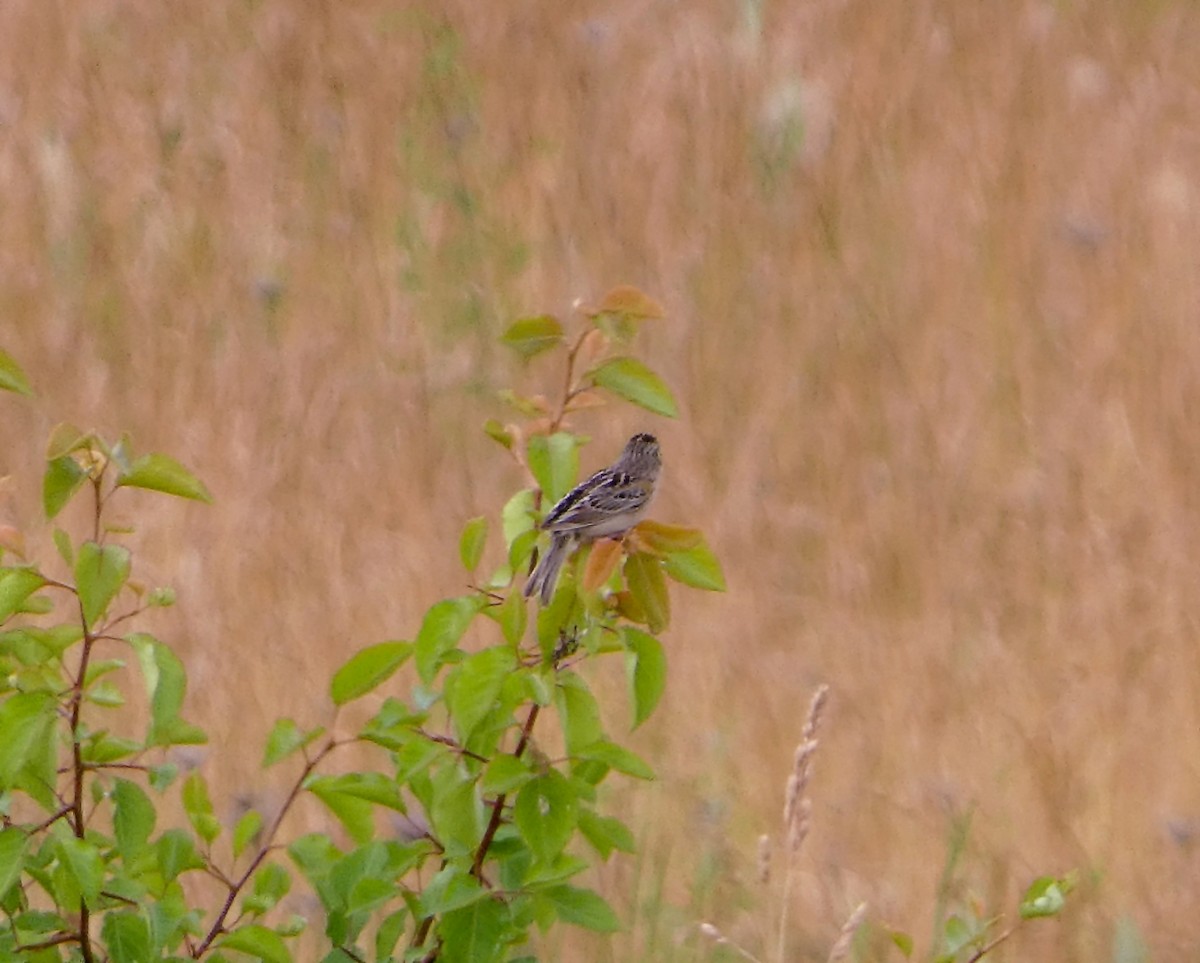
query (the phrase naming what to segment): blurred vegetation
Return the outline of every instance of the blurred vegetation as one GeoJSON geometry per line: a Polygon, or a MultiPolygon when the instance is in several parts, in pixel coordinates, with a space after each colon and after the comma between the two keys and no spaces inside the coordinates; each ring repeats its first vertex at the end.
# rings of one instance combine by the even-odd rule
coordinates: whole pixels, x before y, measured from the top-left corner
{"type": "MultiPolygon", "coordinates": [[[[517,480],[474,432],[512,372],[496,338],[514,318],[594,300],[618,281],[656,293],[676,322],[646,332],[643,354],[674,388],[687,430],[654,424],[668,457],[658,516],[699,521],[727,567],[729,595],[699,598],[672,614],[672,675],[657,727],[634,746],[662,763],[655,788],[627,801],[646,863],[607,868],[603,892],[637,911],[613,958],[656,959],[698,918],[732,929],[729,908],[753,898],[754,838],[776,815],[807,692],[827,680],[837,701],[811,791],[827,811],[815,824],[791,924],[825,948],[855,905],[922,940],[956,819],[975,812],[957,883],[993,906],[1012,906],[1037,874],[1082,871],[1072,911],[1018,952],[1073,960],[1196,955],[1194,843],[1200,819],[1199,760],[1200,458],[1192,427],[1200,393],[1197,89],[1200,13],[1188,2],[949,5],[926,2],[442,5],[244,3],[184,6],[14,2],[0,41],[0,196],[5,197],[0,293],[4,346],[26,366],[39,403],[5,408],[0,509],[21,529],[37,528],[41,455],[20,442],[64,419],[172,452],[206,480],[222,511],[146,502],[135,549],[180,591],[172,628],[193,681],[194,717],[234,765],[213,776],[212,798],[277,806],[243,741],[282,715],[315,725],[324,691],[293,680],[326,677],[349,656],[339,640],[393,637],[461,576],[452,552],[430,554],[517,480]]],[[[578,423],[607,451],[647,421],[582,413],[578,423]]],[[[558,371],[536,358],[528,370],[553,395],[558,371]]],[[[563,957],[596,959],[595,947],[569,945],[563,957]]]]}

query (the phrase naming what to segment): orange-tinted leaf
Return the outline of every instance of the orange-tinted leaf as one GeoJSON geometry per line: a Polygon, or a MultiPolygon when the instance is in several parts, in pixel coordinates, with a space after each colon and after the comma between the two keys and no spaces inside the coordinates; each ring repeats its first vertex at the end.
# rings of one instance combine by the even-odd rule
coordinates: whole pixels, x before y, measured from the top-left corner
{"type": "Polygon", "coordinates": [[[638,289],[631,286],[618,286],[607,293],[598,306],[592,313],[596,315],[607,313],[624,315],[639,318],[665,318],[665,311],[661,305],[638,289]]]}
{"type": "Polygon", "coordinates": [[[669,599],[661,562],[655,556],[644,553],[636,553],[627,559],[624,570],[628,586],[640,608],[645,612],[646,622],[652,632],[656,633],[662,631],[669,623],[670,618],[669,599]]]}
{"type": "Polygon", "coordinates": [[[646,624],[648,620],[645,611],[634,597],[630,591],[623,591],[616,594],[616,610],[618,614],[632,622],[640,624],[646,624]]]}
{"type": "Polygon", "coordinates": [[[661,556],[696,548],[703,543],[703,535],[698,529],[647,520],[638,524],[630,534],[637,548],[661,556]]]}
{"type": "Polygon", "coordinates": [[[25,559],[25,541],[23,533],[11,525],[0,525],[0,547],[11,552],[20,558],[25,559]]]}
{"type": "Polygon", "coordinates": [[[619,562],[622,552],[622,543],[614,539],[604,539],[597,542],[592,546],[584,571],[582,584],[585,591],[593,593],[607,582],[619,562]]]}
{"type": "Polygon", "coordinates": [[[529,416],[544,414],[549,412],[549,405],[544,396],[540,395],[530,396],[522,396],[508,389],[504,389],[498,392],[499,398],[522,414],[529,416]]]}

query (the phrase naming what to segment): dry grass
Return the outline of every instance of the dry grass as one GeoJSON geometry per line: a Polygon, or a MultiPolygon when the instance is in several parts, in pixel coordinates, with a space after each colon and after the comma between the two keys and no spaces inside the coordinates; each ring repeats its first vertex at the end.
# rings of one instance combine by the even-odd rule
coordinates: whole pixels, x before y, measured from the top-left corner
{"type": "MultiPolygon", "coordinates": [[[[273,791],[256,769],[263,735],[276,715],[321,721],[329,672],[357,645],[413,632],[425,605],[462,585],[453,542],[465,517],[495,510],[520,479],[475,426],[496,409],[489,390],[522,377],[493,340],[505,320],[634,282],[667,304],[675,320],[649,331],[644,350],[679,391],[682,421],[590,416],[589,465],[602,462],[632,427],[648,424],[663,436],[669,472],[660,516],[704,525],[728,567],[728,596],[677,596],[669,696],[641,745],[660,765],[661,784],[631,792],[628,809],[649,853],[669,857],[663,899],[681,905],[708,859],[752,867],[755,835],[775,820],[779,783],[815,682],[832,684],[833,713],[811,792],[817,805],[795,920],[828,947],[853,905],[923,935],[951,816],[977,804],[971,864],[976,890],[1005,906],[1033,874],[1077,866],[1097,874],[1066,922],[1044,929],[1058,959],[1105,956],[1116,916],[1131,913],[1160,959],[1194,957],[1200,945],[1194,843],[1200,812],[1200,443],[1193,424],[1200,399],[1200,57],[1200,12],[1190,3],[953,4],[914,0],[785,3],[429,4],[422,10],[378,2],[170,4],[12,0],[0,36],[0,342],[23,362],[40,391],[33,405],[4,399],[0,438],[16,521],[37,529],[38,439],[58,420],[132,431],[143,447],[170,450],[196,469],[219,498],[212,510],[135,495],[141,574],[177,585],[182,602],[158,627],[182,649],[192,676],[191,714],[213,734],[209,771],[219,798],[273,791]]],[[[615,899],[635,885],[628,865],[605,871],[615,899]]],[[[614,958],[655,958],[638,929],[614,958]]],[[[716,889],[689,910],[715,917],[716,889]]]]}

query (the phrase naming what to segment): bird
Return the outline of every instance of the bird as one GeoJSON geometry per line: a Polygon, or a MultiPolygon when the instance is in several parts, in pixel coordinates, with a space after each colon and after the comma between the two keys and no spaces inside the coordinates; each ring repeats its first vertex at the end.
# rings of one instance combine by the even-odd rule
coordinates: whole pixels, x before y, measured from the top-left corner
{"type": "Polygon", "coordinates": [[[553,596],[560,568],[575,548],[600,538],[621,535],[636,525],[645,513],[654,495],[662,465],[660,445],[652,434],[638,433],[631,437],[616,461],[576,486],[554,505],[539,527],[551,533],[551,544],[524,587],[525,598],[538,594],[542,606],[548,605],[553,596]]]}

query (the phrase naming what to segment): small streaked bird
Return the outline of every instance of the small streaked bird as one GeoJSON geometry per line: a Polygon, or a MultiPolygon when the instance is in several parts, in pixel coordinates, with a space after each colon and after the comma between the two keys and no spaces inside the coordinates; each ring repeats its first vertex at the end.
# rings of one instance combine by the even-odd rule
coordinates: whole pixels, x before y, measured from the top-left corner
{"type": "Polygon", "coordinates": [[[662,464],[658,440],[650,434],[640,433],[630,438],[616,463],[596,473],[566,494],[549,512],[540,527],[551,534],[551,544],[525,586],[524,595],[529,597],[537,593],[543,606],[552,600],[560,568],[576,547],[599,538],[620,535],[632,528],[642,518],[653,497],[662,464]]]}

